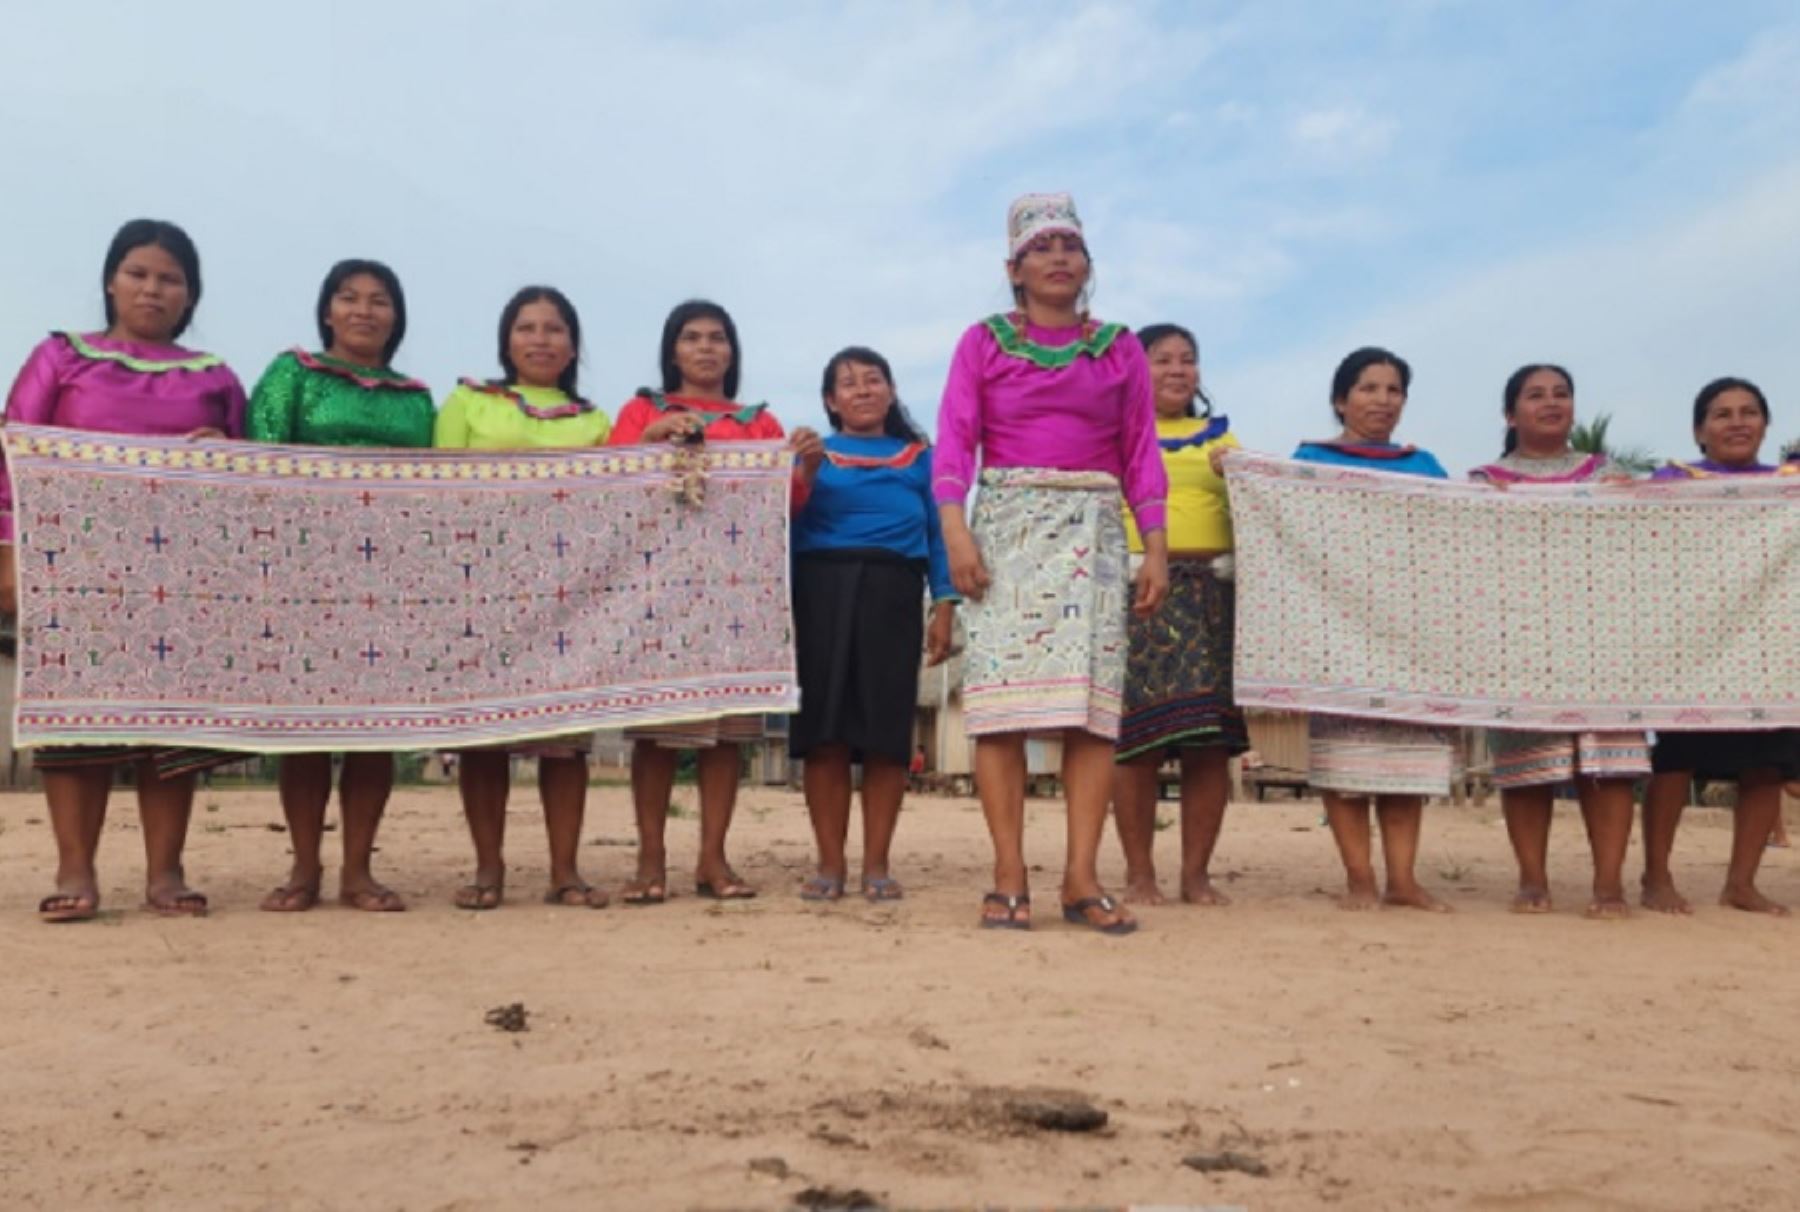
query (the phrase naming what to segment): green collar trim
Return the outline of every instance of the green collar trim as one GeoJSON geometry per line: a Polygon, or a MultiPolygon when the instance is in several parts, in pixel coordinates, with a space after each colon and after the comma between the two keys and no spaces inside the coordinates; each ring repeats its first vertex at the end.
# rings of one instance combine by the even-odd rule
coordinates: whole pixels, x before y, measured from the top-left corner
{"type": "Polygon", "coordinates": [[[178,370],[199,371],[221,366],[225,363],[220,356],[209,354],[195,354],[167,361],[151,360],[116,351],[102,350],[90,344],[82,335],[72,332],[62,332],[57,334],[62,337],[79,356],[92,361],[112,362],[141,373],[161,373],[178,370]]]}
{"type": "Polygon", "coordinates": [[[769,406],[765,403],[741,406],[735,403],[695,399],[677,396],[671,397],[664,393],[643,387],[637,394],[641,397],[647,399],[659,413],[669,412],[671,408],[707,416],[709,420],[730,419],[744,425],[750,424],[769,406]]]}
{"type": "Polygon", "coordinates": [[[1088,321],[1084,326],[1082,338],[1065,346],[1050,347],[1035,342],[1027,337],[1023,318],[1016,314],[994,314],[983,321],[1004,354],[1027,361],[1043,369],[1056,370],[1070,367],[1083,355],[1096,359],[1104,355],[1126,329],[1123,324],[1088,321]]]}

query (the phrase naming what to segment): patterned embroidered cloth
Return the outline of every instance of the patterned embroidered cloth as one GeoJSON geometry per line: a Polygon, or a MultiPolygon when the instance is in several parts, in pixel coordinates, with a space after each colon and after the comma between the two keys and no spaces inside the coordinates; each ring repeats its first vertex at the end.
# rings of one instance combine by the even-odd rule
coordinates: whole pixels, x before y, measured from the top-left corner
{"type": "Polygon", "coordinates": [[[676,500],[672,451],[658,446],[501,453],[371,451],[126,437],[47,428],[5,428],[21,533],[18,744],[160,742],[259,751],[426,748],[539,737],[579,730],[797,709],[789,604],[787,534],[791,455],[770,443],[707,446],[708,490],[700,507],[676,500]]]}
{"type": "Polygon", "coordinates": [[[1668,483],[1532,485],[1507,490],[1236,453],[1227,465],[1237,545],[1238,596],[1234,686],[1239,704],[1431,723],[1579,731],[1616,728],[1754,729],[1800,725],[1800,480],[1771,476],[1668,483]]]}

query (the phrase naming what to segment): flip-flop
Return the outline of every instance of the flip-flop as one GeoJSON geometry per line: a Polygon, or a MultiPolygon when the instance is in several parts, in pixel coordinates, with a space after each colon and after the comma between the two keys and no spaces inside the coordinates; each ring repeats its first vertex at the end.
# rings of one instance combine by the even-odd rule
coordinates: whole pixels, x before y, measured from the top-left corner
{"type": "Polygon", "coordinates": [[[208,899],[204,894],[193,890],[184,890],[168,900],[157,900],[147,897],[144,908],[163,917],[206,917],[209,911],[208,899]]]}
{"type": "Polygon", "coordinates": [[[360,892],[340,892],[339,900],[340,904],[363,912],[380,913],[392,913],[406,911],[406,904],[397,892],[387,888],[365,890],[360,892]]]}
{"type": "Polygon", "coordinates": [[[473,912],[482,912],[494,910],[502,904],[504,896],[503,885],[472,882],[458,889],[453,898],[453,903],[457,908],[473,912]]]}
{"type": "Polygon", "coordinates": [[[990,917],[984,912],[980,918],[980,926],[984,929],[1000,929],[1028,931],[1033,928],[1029,913],[1031,899],[1029,893],[1010,895],[992,891],[983,896],[983,906],[994,904],[1002,906],[1006,911],[1005,917],[990,917]],[[1018,915],[1021,909],[1027,910],[1027,916],[1021,919],[1018,915]]]}
{"type": "Polygon", "coordinates": [[[544,895],[544,901],[547,905],[577,908],[603,909],[611,902],[607,894],[591,885],[584,883],[569,883],[551,889],[544,895]],[[568,899],[570,894],[576,894],[582,899],[575,901],[568,899]]]}
{"type": "Polygon", "coordinates": [[[316,886],[285,883],[271,890],[260,903],[259,907],[262,911],[275,912],[305,912],[315,907],[320,899],[320,889],[316,886]]]}
{"type": "Polygon", "coordinates": [[[696,895],[706,899],[725,901],[730,900],[753,899],[758,895],[757,890],[745,883],[733,873],[724,881],[716,885],[709,881],[697,881],[695,887],[696,895]]]}
{"type": "Polygon", "coordinates": [[[1122,919],[1109,923],[1097,923],[1087,916],[1088,912],[1096,909],[1109,914],[1119,912],[1118,904],[1108,894],[1097,897],[1086,897],[1063,905],[1063,919],[1070,924],[1081,925],[1105,935],[1118,937],[1131,934],[1137,930],[1138,924],[1135,919],[1122,919]]]}
{"type": "Polygon", "coordinates": [[[811,902],[834,902],[841,899],[845,890],[845,881],[841,878],[832,877],[816,873],[802,884],[799,893],[800,900],[811,902]]]}
{"type": "Polygon", "coordinates": [[[871,903],[903,899],[905,895],[903,887],[897,880],[887,877],[864,878],[862,885],[862,895],[871,903]]]}
{"type": "Polygon", "coordinates": [[[625,886],[621,893],[621,902],[626,905],[635,906],[662,905],[667,900],[667,880],[665,874],[662,878],[650,880],[633,880],[625,886]]]}
{"type": "Polygon", "coordinates": [[[97,894],[74,894],[54,893],[40,900],[38,911],[41,920],[50,924],[59,924],[94,920],[99,914],[99,899],[97,894]]]}

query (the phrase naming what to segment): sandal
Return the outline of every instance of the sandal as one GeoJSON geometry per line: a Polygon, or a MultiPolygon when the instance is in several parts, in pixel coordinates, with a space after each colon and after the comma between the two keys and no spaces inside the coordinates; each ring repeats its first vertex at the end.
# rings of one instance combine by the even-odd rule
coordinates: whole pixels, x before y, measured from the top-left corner
{"type": "Polygon", "coordinates": [[[472,882],[459,888],[453,898],[454,905],[458,908],[470,911],[489,911],[497,908],[503,903],[503,885],[472,882]]]}
{"type": "Polygon", "coordinates": [[[603,909],[611,902],[608,895],[603,891],[591,885],[581,882],[562,885],[551,889],[544,895],[544,901],[547,905],[570,907],[584,907],[592,909],[603,909]],[[579,899],[569,899],[572,894],[579,899]]]}
{"type": "Polygon", "coordinates": [[[38,913],[42,921],[53,924],[88,921],[98,917],[99,899],[97,893],[62,893],[58,892],[45,897],[39,902],[38,913]]]}
{"type": "Polygon", "coordinates": [[[320,898],[320,889],[315,885],[284,883],[271,890],[260,903],[260,910],[272,912],[302,912],[310,910],[316,906],[320,898]]]}
{"type": "Polygon", "coordinates": [[[758,895],[757,890],[744,882],[735,872],[727,871],[724,880],[717,883],[710,881],[696,881],[695,894],[703,898],[722,901],[731,900],[753,899],[758,895]]]}
{"type": "Polygon", "coordinates": [[[1095,897],[1086,897],[1063,905],[1063,915],[1065,922],[1086,927],[1109,936],[1124,936],[1136,931],[1139,925],[1135,919],[1121,917],[1109,923],[1097,922],[1089,915],[1097,911],[1111,915],[1120,913],[1118,904],[1108,894],[1095,897]]]}
{"type": "Polygon", "coordinates": [[[202,893],[189,889],[184,889],[168,899],[158,899],[146,896],[145,908],[163,917],[206,917],[209,910],[208,898],[202,893]]]}
{"type": "Polygon", "coordinates": [[[1032,929],[1030,910],[1031,899],[1029,893],[1010,895],[994,891],[985,894],[982,901],[983,910],[979,925],[984,929],[1003,929],[1028,931],[1032,929]],[[1004,911],[1004,916],[992,916],[985,911],[989,905],[999,905],[1004,911]]]}
{"type": "Polygon", "coordinates": [[[843,897],[845,889],[845,879],[825,875],[821,873],[812,876],[803,882],[798,895],[802,901],[813,902],[835,902],[843,897]]]}
{"type": "Polygon", "coordinates": [[[904,899],[905,893],[903,887],[897,880],[887,877],[868,877],[862,881],[862,895],[871,903],[904,899]]]}
{"type": "Polygon", "coordinates": [[[667,882],[666,873],[662,876],[654,879],[636,879],[626,884],[621,893],[621,903],[633,906],[658,905],[665,903],[667,896],[667,882]]]}
{"type": "Polygon", "coordinates": [[[339,901],[341,905],[372,913],[390,913],[406,911],[406,904],[398,893],[391,889],[377,886],[357,892],[340,891],[339,901]]]}

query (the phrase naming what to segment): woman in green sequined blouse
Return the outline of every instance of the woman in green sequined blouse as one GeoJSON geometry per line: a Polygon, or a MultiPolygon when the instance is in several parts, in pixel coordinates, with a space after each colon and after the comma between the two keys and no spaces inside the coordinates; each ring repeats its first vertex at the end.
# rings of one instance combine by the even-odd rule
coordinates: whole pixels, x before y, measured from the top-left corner
{"type": "MultiPolygon", "coordinates": [[[[347,259],[334,266],[322,283],[316,314],[323,353],[313,354],[298,348],[278,355],[256,385],[249,406],[245,430],[251,440],[326,446],[432,447],[435,409],[428,387],[393,370],[390,363],[405,334],[405,299],[395,273],[380,262],[347,259]]],[[[393,912],[406,908],[400,896],[374,879],[370,864],[377,830],[391,791],[394,775],[392,753],[346,753],[338,786],[344,843],[339,900],[360,910],[393,912]]],[[[280,791],[295,860],[288,878],[264,897],[262,909],[280,912],[304,911],[318,903],[323,872],[321,851],[326,809],[332,789],[332,753],[285,754],[281,762],[280,791]]]]}

